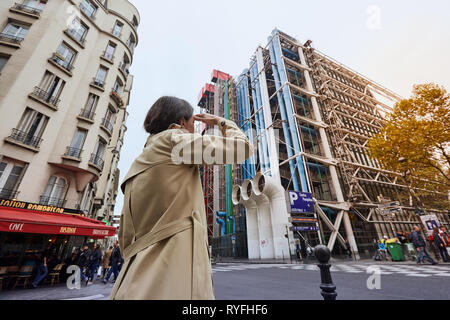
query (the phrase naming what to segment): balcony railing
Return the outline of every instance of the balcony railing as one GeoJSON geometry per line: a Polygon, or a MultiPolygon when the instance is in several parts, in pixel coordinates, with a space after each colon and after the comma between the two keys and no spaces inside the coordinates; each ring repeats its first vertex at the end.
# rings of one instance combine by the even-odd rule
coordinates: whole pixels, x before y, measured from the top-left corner
{"type": "Polygon", "coordinates": [[[98,155],[94,153],[92,154],[91,155],[90,162],[103,170],[104,162],[104,160],[98,155]]]}
{"type": "Polygon", "coordinates": [[[103,57],[108,60],[113,61],[114,59],[114,54],[106,51],[103,52],[103,57]]]}
{"type": "Polygon", "coordinates": [[[16,199],[19,193],[17,190],[5,189],[0,189],[0,199],[16,199]]]}
{"type": "Polygon", "coordinates": [[[84,118],[86,119],[93,120],[93,119],[95,115],[94,111],[92,110],[86,109],[82,109],[79,115],[79,116],[84,118]]]}
{"type": "Polygon", "coordinates": [[[33,96],[40,99],[49,104],[57,108],[60,101],[61,100],[56,97],[52,96],[51,94],[44,90],[38,87],[35,87],[33,93],[32,91],[32,96],[33,96]]]}
{"type": "Polygon", "coordinates": [[[40,9],[22,4],[16,3],[13,6],[14,9],[21,11],[39,16],[42,11],[42,9],[40,9]]]}
{"type": "Polygon", "coordinates": [[[112,133],[113,129],[113,124],[111,122],[108,118],[103,118],[102,121],[101,125],[105,128],[106,128],[109,133],[112,133]]]}
{"type": "Polygon", "coordinates": [[[81,158],[81,154],[83,150],[77,148],[71,147],[67,147],[66,151],[64,155],[66,156],[80,159],[81,158]]]}
{"type": "Polygon", "coordinates": [[[52,57],[52,60],[56,63],[63,67],[65,69],[69,71],[70,73],[73,69],[73,64],[72,66],[71,62],[68,62],[62,59],[55,53],[54,53],[52,57]]]}
{"type": "Polygon", "coordinates": [[[82,3],[80,3],[80,8],[83,13],[87,15],[90,19],[95,20],[95,13],[97,12],[93,11],[95,12],[89,12],[89,8],[87,7],[82,3]]]}
{"type": "Polygon", "coordinates": [[[99,87],[104,88],[105,84],[105,81],[104,80],[96,79],[98,78],[93,78],[93,83],[91,84],[95,84],[94,85],[99,87]]]}
{"type": "Polygon", "coordinates": [[[69,35],[77,41],[82,44],[85,44],[85,40],[84,38],[85,32],[83,32],[79,30],[72,28],[68,28],[66,31],[69,35]]]}
{"type": "Polygon", "coordinates": [[[23,40],[25,38],[19,37],[5,33],[0,33],[0,41],[8,42],[11,43],[16,44],[20,44],[23,40]]]}
{"type": "Polygon", "coordinates": [[[29,145],[38,149],[42,140],[40,137],[34,136],[26,132],[14,128],[13,130],[12,128],[12,134],[8,137],[11,139],[24,144],[29,145]]]}
{"type": "Polygon", "coordinates": [[[124,63],[125,62],[120,62],[119,69],[123,72],[128,75],[130,73],[128,68],[128,64],[124,63]]]}
{"type": "Polygon", "coordinates": [[[121,38],[122,34],[122,33],[121,31],[117,31],[113,29],[112,32],[111,30],[112,35],[116,36],[117,38],[121,38]]]}
{"type": "Polygon", "coordinates": [[[59,207],[64,207],[65,203],[65,200],[63,199],[49,197],[45,196],[41,196],[40,198],[40,202],[39,204],[43,205],[59,207]]]}

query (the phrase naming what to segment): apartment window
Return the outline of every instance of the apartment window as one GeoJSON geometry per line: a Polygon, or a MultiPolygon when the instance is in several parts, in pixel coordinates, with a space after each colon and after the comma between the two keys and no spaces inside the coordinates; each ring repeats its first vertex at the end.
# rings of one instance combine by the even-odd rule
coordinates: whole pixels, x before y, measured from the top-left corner
{"type": "Polygon", "coordinates": [[[53,104],[51,105],[57,106],[59,102],[59,98],[65,85],[65,81],[48,71],[46,71],[42,80],[39,87],[35,87],[33,94],[34,95],[48,103],[53,104]]]}
{"type": "Polygon", "coordinates": [[[67,151],[66,155],[71,157],[80,158],[83,146],[87,135],[87,131],[82,129],[77,129],[70,146],[67,151]]]}
{"type": "Polygon", "coordinates": [[[7,40],[7,41],[20,42],[23,40],[29,29],[29,26],[14,22],[9,22],[3,30],[1,34],[0,39],[7,40]]]}
{"type": "Polygon", "coordinates": [[[87,0],[82,0],[81,4],[80,5],[81,10],[89,17],[93,19],[95,19],[95,14],[97,10],[97,8],[91,1],[87,0]]]}
{"type": "Polygon", "coordinates": [[[113,60],[115,51],[116,49],[116,44],[109,42],[104,53],[104,57],[109,60],[113,60]]]}
{"type": "Polygon", "coordinates": [[[70,25],[67,31],[74,39],[83,44],[88,30],[88,27],[80,20],[81,19],[75,18],[70,25]]]}
{"type": "Polygon", "coordinates": [[[122,95],[123,91],[123,85],[120,79],[116,79],[115,83],[113,87],[113,91],[120,95],[122,95]]]}
{"type": "Polygon", "coordinates": [[[97,72],[96,76],[94,80],[94,84],[103,88],[105,84],[106,77],[107,75],[108,69],[102,66],[101,65],[97,72]]]}
{"type": "Polygon", "coordinates": [[[135,44],[136,42],[134,36],[131,34],[127,42],[127,46],[131,49],[132,52],[134,50],[135,44]]]}
{"type": "Polygon", "coordinates": [[[113,126],[116,120],[116,114],[114,110],[110,105],[107,110],[104,118],[102,122],[102,124],[111,134],[113,130],[113,126]]]}
{"type": "Polygon", "coordinates": [[[112,31],[112,34],[118,37],[122,36],[121,35],[122,30],[123,26],[123,23],[119,22],[121,21],[116,21],[116,22],[112,31]]]}
{"type": "Polygon", "coordinates": [[[99,139],[94,150],[94,152],[91,156],[90,162],[99,167],[103,169],[104,162],[103,157],[104,153],[106,149],[106,142],[102,141],[104,140],[99,139]]]}
{"type": "Polygon", "coordinates": [[[59,207],[64,207],[64,201],[67,184],[66,179],[62,177],[56,176],[51,176],[48,181],[46,188],[40,202],[41,204],[46,205],[51,205],[59,207]]]}
{"type": "Polygon", "coordinates": [[[21,176],[24,169],[24,166],[20,164],[8,161],[3,160],[0,164],[0,198],[7,199],[15,198],[17,194],[16,190],[21,176]]]}
{"type": "Polygon", "coordinates": [[[0,74],[7,63],[9,59],[9,56],[0,55],[0,74]]]}
{"type": "Polygon", "coordinates": [[[53,60],[66,69],[70,71],[73,69],[73,64],[77,53],[64,42],[62,42],[59,46],[56,53],[55,52],[54,58],[53,60]]]}
{"type": "Polygon", "coordinates": [[[94,113],[97,106],[99,100],[99,96],[98,96],[94,94],[90,93],[84,109],[82,110],[81,115],[82,117],[93,120],[92,119],[94,118],[94,113]]]}
{"type": "Polygon", "coordinates": [[[129,68],[130,60],[126,54],[125,53],[123,59],[120,63],[120,65],[119,67],[121,71],[128,75],[129,73],[129,68]]]}
{"type": "Polygon", "coordinates": [[[137,16],[133,16],[132,23],[135,28],[139,27],[138,26],[138,21],[136,17],[137,16]]]}
{"type": "Polygon", "coordinates": [[[16,141],[38,148],[41,141],[41,139],[49,118],[33,109],[27,107],[21,119],[17,128],[13,129],[13,132],[10,138],[16,141]]]}
{"type": "Polygon", "coordinates": [[[27,0],[23,1],[23,4],[21,4],[16,3],[14,7],[20,10],[25,11],[30,13],[39,15],[42,11],[47,1],[45,0],[27,0]]]}

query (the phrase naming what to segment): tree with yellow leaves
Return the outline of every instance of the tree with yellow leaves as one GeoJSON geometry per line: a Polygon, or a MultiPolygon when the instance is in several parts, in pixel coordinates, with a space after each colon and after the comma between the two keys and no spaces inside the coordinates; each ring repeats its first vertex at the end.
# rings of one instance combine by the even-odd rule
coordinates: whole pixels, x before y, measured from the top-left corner
{"type": "MultiPolygon", "coordinates": [[[[418,194],[425,196],[430,193],[419,191],[425,189],[447,195],[450,190],[450,96],[443,87],[430,83],[431,84],[414,85],[412,98],[402,100],[394,105],[393,112],[386,116],[386,124],[377,135],[374,135],[368,144],[369,154],[378,161],[384,169],[404,174],[404,179],[408,178],[408,185],[415,190],[419,190],[418,194]]],[[[445,196],[440,198],[445,199],[445,196]]]]}

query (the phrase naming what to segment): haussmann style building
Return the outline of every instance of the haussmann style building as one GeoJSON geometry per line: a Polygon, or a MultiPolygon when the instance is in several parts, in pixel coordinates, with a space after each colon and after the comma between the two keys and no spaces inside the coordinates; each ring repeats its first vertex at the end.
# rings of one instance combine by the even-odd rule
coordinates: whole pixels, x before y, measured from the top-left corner
{"type": "Polygon", "coordinates": [[[27,256],[48,247],[62,259],[69,257],[75,248],[92,239],[104,239],[100,244],[109,245],[108,238],[117,234],[112,225],[115,200],[117,194],[119,173],[117,166],[126,128],[127,110],[133,79],[129,71],[138,39],[137,29],[140,21],[138,10],[127,0],[2,0],[0,4],[0,255],[1,264],[20,265],[27,256]]]}

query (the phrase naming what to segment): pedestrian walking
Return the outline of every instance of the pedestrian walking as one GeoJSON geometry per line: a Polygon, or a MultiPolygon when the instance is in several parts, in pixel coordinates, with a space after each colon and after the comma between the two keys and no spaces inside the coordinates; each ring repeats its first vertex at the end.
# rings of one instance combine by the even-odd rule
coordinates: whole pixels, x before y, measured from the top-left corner
{"type": "Polygon", "coordinates": [[[98,245],[96,244],[95,243],[94,248],[89,257],[89,269],[88,284],[93,284],[94,281],[99,267],[101,262],[101,255],[102,257],[101,251],[98,245]]]}
{"type": "Polygon", "coordinates": [[[36,258],[37,273],[35,278],[32,283],[32,288],[37,288],[37,287],[42,280],[47,276],[48,272],[48,268],[47,261],[49,253],[47,248],[44,252],[38,254],[36,258]]]}
{"type": "Polygon", "coordinates": [[[418,264],[423,262],[425,258],[433,265],[437,264],[431,257],[428,252],[426,248],[426,244],[420,232],[420,228],[418,226],[414,226],[414,228],[412,232],[411,233],[411,241],[414,245],[418,253],[417,261],[416,261],[418,264]]]}
{"type": "Polygon", "coordinates": [[[119,241],[115,240],[113,246],[113,248],[110,259],[110,268],[103,282],[106,284],[109,280],[109,279],[113,273],[114,275],[114,281],[112,282],[116,282],[118,278],[119,272],[119,267],[122,262],[122,258],[118,242],[119,241]]]}
{"type": "Polygon", "coordinates": [[[150,109],[144,121],[144,128],[150,135],[142,153],[134,162],[121,185],[121,189],[124,194],[124,203],[119,230],[120,247],[124,250],[125,263],[111,294],[111,299],[214,299],[211,266],[207,243],[207,223],[199,168],[201,164],[217,165],[242,163],[253,154],[252,146],[245,135],[234,122],[209,114],[193,115],[193,108],[187,101],[173,97],[161,97],[150,109]],[[194,133],[194,121],[199,121],[208,126],[217,126],[223,135],[205,135],[194,133]]]}
{"type": "Polygon", "coordinates": [[[103,256],[102,261],[102,279],[104,279],[110,267],[110,259],[112,252],[113,247],[111,246],[110,246],[103,256]]]}
{"type": "Polygon", "coordinates": [[[449,257],[447,251],[447,241],[446,237],[441,234],[439,229],[434,227],[433,232],[433,238],[434,244],[439,251],[440,254],[443,260],[443,262],[447,262],[449,261],[449,257]]]}
{"type": "Polygon", "coordinates": [[[86,282],[86,286],[88,282],[89,270],[89,259],[91,254],[91,250],[89,248],[87,244],[84,244],[79,255],[78,261],[78,265],[80,269],[80,272],[81,280],[86,282]]]}

